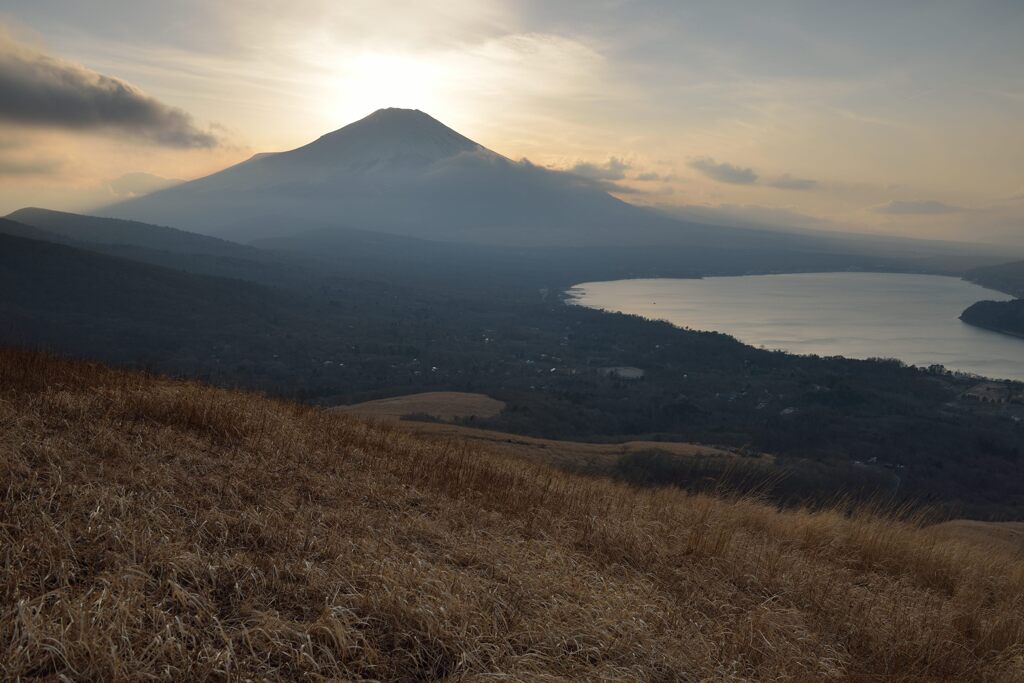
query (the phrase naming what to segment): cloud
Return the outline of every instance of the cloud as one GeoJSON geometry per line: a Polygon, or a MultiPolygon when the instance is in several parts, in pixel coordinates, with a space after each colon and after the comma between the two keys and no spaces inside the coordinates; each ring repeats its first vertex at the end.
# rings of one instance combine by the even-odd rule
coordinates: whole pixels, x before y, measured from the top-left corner
{"type": "Polygon", "coordinates": [[[665,173],[663,174],[655,172],[644,172],[638,174],[633,177],[634,180],[645,182],[652,182],[656,181],[671,182],[676,180],[676,176],[672,173],[665,173]]]}
{"type": "Polygon", "coordinates": [[[212,148],[219,144],[214,135],[198,128],[188,113],[160,102],[124,81],[97,73],[82,66],[42,53],[36,49],[17,43],[0,30],[0,120],[24,125],[45,126],[75,130],[114,130],[147,140],[158,145],[177,148],[212,148]]]}
{"type": "Polygon", "coordinates": [[[895,215],[933,215],[957,213],[967,210],[963,208],[947,204],[934,200],[903,201],[896,200],[873,207],[873,211],[877,213],[895,215]]]}
{"type": "MultiPolygon", "coordinates": [[[[632,166],[616,157],[611,157],[608,161],[602,164],[587,162],[581,162],[571,167],[562,169],[548,166],[546,170],[572,178],[573,182],[608,193],[618,195],[630,195],[636,197],[646,197],[667,196],[674,193],[674,188],[668,185],[642,188],[626,184],[620,181],[653,180],[667,181],[672,179],[672,175],[660,175],[656,173],[643,173],[628,177],[626,173],[632,166]]],[[[535,167],[528,159],[524,158],[517,163],[531,167],[535,167]]]]}
{"type": "Polygon", "coordinates": [[[597,164],[585,162],[578,163],[568,170],[573,174],[591,180],[601,180],[610,181],[621,180],[625,178],[625,171],[631,167],[620,159],[613,157],[603,164],[597,164]]]}
{"type": "Polygon", "coordinates": [[[56,173],[62,168],[64,161],[56,159],[35,159],[29,160],[0,158],[0,177],[48,176],[56,173]]]}
{"type": "Polygon", "coordinates": [[[759,176],[750,168],[745,168],[726,163],[718,163],[712,158],[706,156],[690,160],[688,165],[705,176],[722,183],[746,185],[755,183],[759,176]]]}
{"type": "Polygon", "coordinates": [[[817,187],[817,180],[794,177],[788,174],[784,174],[774,179],[764,183],[768,186],[779,189],[794,190],[810,190],[817,187]]]}
{"type": "Polygon", "coordinates": [[[720,163],[709,157],[698,157],[689,161],[688,165],[705,176],[719,182],[740,185],[751,185],[756,184],[779,189],[805,191],[816,188],[818,184],[816,180],[796,177],[787,173],[770,179],[761,179],[758,174],[751,167],[743,167],[724,162],[720,163]]]}
{"type": "Polygon", "coordinates": [[[786,230],[809,231],[848,229],[852,226],[838,225],[827,219],[799,212],[791,208],[783,207],[773,207],[745,204],[721,204],[717,205],[662,205],[657,208],[663,212],[685,220],[738,227],[768,228],[786,230]]]}
{"type": "Polygon", "coordinates": [[[182,183],[182,180],[166,178],[143,172],[132,172],[111,180],[106,183],[112,194],[119,197],[131,197],[144,195],[182,183]]]}
{"type": "Polygon", "coordinates": [[[674,193],[674,189],[667,185],[660,187],[653,188],[649,186],[642,188],[625,184],[620,181],[632,181],[649,182],[660,181],[666,183],[675,179],[672,174],[660,174],[656,172],[643,172],[627,176],[627,172],[632,168],[630,164],[617,157],[610,157],[607,162],[600,164],[588,162],[580,162],[565,171],[585,181],[592,186],[609,193],[620,195],[629,195],[649,197],[654,196],[666,196],[674,193]]]}

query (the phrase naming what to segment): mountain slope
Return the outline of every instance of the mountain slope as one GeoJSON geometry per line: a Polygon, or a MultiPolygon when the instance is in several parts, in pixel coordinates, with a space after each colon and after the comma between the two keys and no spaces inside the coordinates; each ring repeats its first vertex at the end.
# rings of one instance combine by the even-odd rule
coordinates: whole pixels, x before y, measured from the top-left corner
{"type": "Polygon", "coordinates": [[[124,360],[124,347],[131,347],[137,358],[160,357],[167,368],[175,367],[175,357],[209,353],[213,343],[238,343],[251,328],[272,328],[271,315],[282,308],[278,296],[268,289],[240,281],[196,275],[129,261],[59,244],[0,234],[0,341],[7,343],[28,343],[103,359],[124,360]]]}
{"type": "Polygon", "coordinates": [[[252,256],[256,250],[252,248],[222,240],[165,226],[42,209],[33,207],[18,210],[7,216],[9,220],[33,227],[74,243],[85,243],[110,246],[114,245],[133,246],[177,253],[186,253],[225,256],[252,256]]]}
{"type": "Polygon", "coordinates": [[[299,258],[169,227],[150,224],[35,208],[26,208],[14,212],[6,219],[0,219],[0,233],[55,243],[161,267],[204,275],[252,281],[265,284],[288,286],[295,289],[306,287],[317,270],[308,258],[299,258]]]}
{"type": "MultiPolygon", "coordinates": [[[[979,301],[965,309],[960,316],[961,320],[971,325],[1014,336],[1024,337],[1024,300],[1018,298],[1010,301],[979,301]]],[[[1024,297],[1024,260],[969,270],[964,277],[968,280],[989,288],[1004,292],[1017,297],[1024,297]]]]}
{"type": "Polygon", "coordinates": [[[450,441],[422,441],[356,420],[241,393],[2,349],[0,356],[0,548],[0,677],[105,680],[582,680],[903,680],[1014,681],[1024,678],[1024,565],[1000,551],[937,541],[912,525],[863,514],[786,512],[748,500],[726,500],[669,490],[640,491],[466,448],[450,441]]]}
{"type": "Polygon", "coordinates": [[[596,184],[573,175],[510,160],[475,143],[419,111],[384,109],[300,148],[286,152],[261,155],[207,177],[106,208],[102,214],[176,226],[242,241],[291,235],[320,228],[347,227],[437,240],[484,244],[550,246],[670,244],[722,246],[722,240],[752,245],[805,245],[808,239],[767,232],[687,223],[616,200],[596,184]]]}
{"type": "Polygon", "coordinates": [[[764,246],[758,248],[605,246],[549,247],[510,247],[429,240],[340,226],[300,231],[288,236],[255,240],[250,246],[157,225],[33,208],[19,210],[9,216],[21,222],[0,219],[0,233],[59,243],[163,267],[287,287],[297,292],[318,285],[317,277],[334,276],[422,287],[451,292],[488,290],[499,297],[515,290],[535,296],[538,288],[561,289],[582,281],[628,277],[695,277],[744,273],[797,272],[809,270],[904,269],[908,263],[880,256],[846,253],[833,246],[824,251],[764,246]]]}
{"type": "Polygon", "coordinates": [[[1015,261],[987,267],[973,269],[965,274],[965,278],[983,286],[1005,292],[1017,297],[1024,297],[1024,261],[1015,261]]]}
{"type": "Polygon", "coordinates": [[[28,239],[54,242],[60,243],[64,240],[60,236],[50,232],[6,218],[0,218],[0,234],[28,239]]]}

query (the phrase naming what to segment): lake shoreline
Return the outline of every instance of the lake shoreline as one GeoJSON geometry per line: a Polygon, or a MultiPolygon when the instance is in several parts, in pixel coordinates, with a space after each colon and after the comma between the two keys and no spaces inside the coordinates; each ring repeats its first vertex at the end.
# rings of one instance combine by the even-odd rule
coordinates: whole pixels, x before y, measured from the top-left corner
{"type": "Polygon", "coordinates": [[[1011,295],[986,288],[956,276],[865,271],[704,277],[699,279],[653,278],[580,283],[563,292],[563,299],[569,304],[666,321],[680,328],[725,333],[748,345],[800,355],[839,356],[856,359],[893,358],[921,368],[940,364],[948,369],[986,377],[1024,381],[1024,346],[1019,335],[1009,335],[961,320],[962,311],[980,300],[1012,300],[1011,295]]]}

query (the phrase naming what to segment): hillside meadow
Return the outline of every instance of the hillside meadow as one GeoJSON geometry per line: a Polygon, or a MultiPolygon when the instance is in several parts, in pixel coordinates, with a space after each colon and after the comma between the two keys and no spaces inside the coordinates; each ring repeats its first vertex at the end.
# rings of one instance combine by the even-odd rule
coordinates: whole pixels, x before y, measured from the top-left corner
{"type": "Polygon", "coordinates": [[[6,349],[0,359],[0,679],[96,680],[322,680],[469,681],[1024,680],[1024,565],[1014,553],[936,538],[906,515],[800,509],[783,511],[752,498],[690,494],[671,488],[636,489],[604,479],[584,477],[452,439],[424,439],[382,423],[244,393],[6,349]]]}

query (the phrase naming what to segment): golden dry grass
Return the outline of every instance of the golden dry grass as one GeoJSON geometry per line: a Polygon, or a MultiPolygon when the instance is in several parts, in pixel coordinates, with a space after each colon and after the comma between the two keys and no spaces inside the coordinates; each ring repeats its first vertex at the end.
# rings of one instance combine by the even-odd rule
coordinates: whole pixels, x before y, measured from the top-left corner
{"type": "Polygon", "coordinates": [[[427,415],[444,420],[473,417],[483,418],[492,417],[500,413],[505,407],[505,403],[484,394],[457,392],[427,392],[376,400],[357,404],[332,408],[335,411],[370,417],[401,417],[411,415],[427,415]]]}
{"type": "Polygon", "coordinates": [[[986,549],[997,548],[1005,552],[1017,555],[1024,559],[1024,522],[989,522],[959,519],[944,522],[928,527],[928,532],[939,539],[957,541],[973,544],[986,549]]]}
{"type": "Polygon", "coordinates": [[[934,539],[913,524],[866,513],[779,511],[750,499],[727,500],[669,490],[636,491],[607,481],[576,477],[545,466],[405,434],[380,424],[245,394],[5,350],[0,353],[0,677],[78,680],[330,680],[463,681],[1024,680],[1024,565],[1007,555],[934,539]]]}
{"type": "MultiPolygon", "coordinates": [[[[388,426],[422,440],[447,441],[459,442],[488,453],[519,457],[538,462],[555,465],[575,471],[598,472],[606,471],[625,455],[640,452],[658,452],[681,457],[713,459],[731,461],[738,457],[735,453],[715,447],[683,442],[653,441],[629,441],[613,443],[596,443],[547,439],[451,424],[408,420],[394,420],[389,417],[380,417],[384,420],[391,420],[388,426]]],[[[767,464],[774,462],[772,455],[760,454],[758,460],[767,464]]]]}

